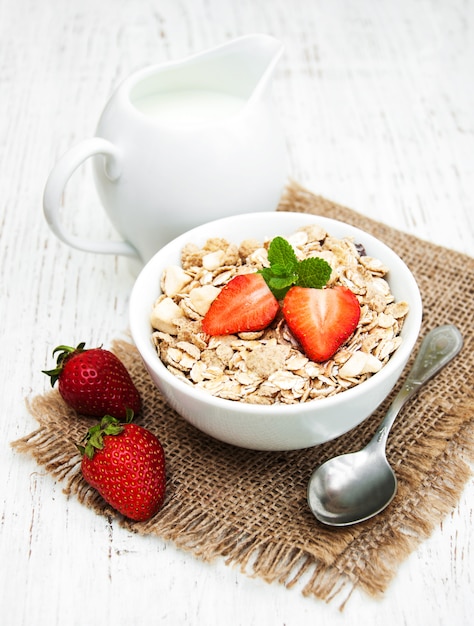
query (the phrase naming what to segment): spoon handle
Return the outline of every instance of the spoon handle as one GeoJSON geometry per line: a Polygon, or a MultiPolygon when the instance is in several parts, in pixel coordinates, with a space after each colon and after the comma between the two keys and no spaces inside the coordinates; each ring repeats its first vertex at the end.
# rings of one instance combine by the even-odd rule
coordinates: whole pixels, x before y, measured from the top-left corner
{"type": "Polygon", "coordinates": [[[390,430],[397,415],[406,402],[417,393],[420,388],[450,362],[459,352],[463,345],[463,339],[459,330],[453,325],[444,325],[435,328],[428,333],[422,343],[418,354],[403,386],[395,397],[371,442],[372,443],[385,445],[390,430]]]}

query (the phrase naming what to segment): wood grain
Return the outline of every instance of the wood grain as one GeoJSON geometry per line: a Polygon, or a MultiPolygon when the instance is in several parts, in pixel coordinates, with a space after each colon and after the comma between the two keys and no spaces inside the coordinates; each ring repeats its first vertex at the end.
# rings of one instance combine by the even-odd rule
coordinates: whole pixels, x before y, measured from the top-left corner
{"type": "MultiPolygon", "coordinates": [[[[49,230],[42,213],[42,195],[47,176],[58,156],[83,138],[93,135],[97,119],[109,95],[121,80],[140,67],[181,57],[249,32],[267,32],[283,40],[286,50],[275,75],[274,92],[287,138],[291,176],[311,190],[417,236],[472,255],[474,251],[474,0],[357,1],[285,0],[70,0],[0,0],[0,234],[2,350],[0,369],[2,407],[0,469],[1,473],[0,604],[3,624],[182,624],[277,625],[378,623],[440,626],[471,623],[473,611],[473,486],[471,482],[453,513],[403,565],[385,597],[377,602],[355,593],[341,615],[336,607],[303,598],[299,592],[253,580],[220,562],[205,564],[159,540],[133,535],[66,498],[60,486],[30,459],[14,453],[8,443],[35,428],[23,400],[47,389],[48,382],[40,370],[51,364],[51,351],[58,343],[106,344],[127,330],[127,303],[133,280],[124,259],[83,253],[63,246],[49,230]]],[[[97,200],[88,166],[78,170],[66,189],[64,219],[70,228],[86,236],[115,236],[97,200]]]]}

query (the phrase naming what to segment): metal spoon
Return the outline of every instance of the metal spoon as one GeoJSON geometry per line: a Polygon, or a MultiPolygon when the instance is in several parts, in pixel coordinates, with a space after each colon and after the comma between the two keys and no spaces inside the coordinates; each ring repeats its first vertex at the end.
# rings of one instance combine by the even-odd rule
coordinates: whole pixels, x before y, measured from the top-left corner
{"type": "Polygon", "coordinates": [[[417,393],[421,386],[434,376],[458,354],[463,344],[462,335],[454,325],[444,325],[431,330],[421,344],[420,350],[402,388],[394,399],[377,431],[367,446],[358,452],[346,454],[328,460],[313,472],[309,482],[307,494],[309,506],[316,518],[327,525],[336,526],[344,526],[364,521],[382,511],[393,499],[397,490],[397,479],[385,456],[385,448],[389,432],[400,410],[409,399],[417,393]]]}

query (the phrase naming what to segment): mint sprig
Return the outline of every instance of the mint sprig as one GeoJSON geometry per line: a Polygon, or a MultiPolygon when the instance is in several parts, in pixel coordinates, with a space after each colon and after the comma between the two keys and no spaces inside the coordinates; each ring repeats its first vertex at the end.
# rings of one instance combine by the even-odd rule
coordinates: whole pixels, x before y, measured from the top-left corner
{"type": "Polygon", "coordinates": [[[290,243],[282,237],[275,237],[271,242],[268,251],[268,258],[270,266],[258,271],[264,278],[271,291],[278,300],[282,300],[290,288],[295,285],[303,287],[318,288],[324,287],[329,280],[332,270],[329,264],[323,259],[319,257],[312,257],[299,261],[290,243]]]}

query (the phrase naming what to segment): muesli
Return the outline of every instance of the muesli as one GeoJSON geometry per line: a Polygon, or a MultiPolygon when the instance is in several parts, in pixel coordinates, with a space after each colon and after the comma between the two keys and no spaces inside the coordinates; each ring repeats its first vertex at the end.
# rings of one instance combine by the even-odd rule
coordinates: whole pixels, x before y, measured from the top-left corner
{"type": "Polygon", "coordinates": [[[277,403],[293,404],[330,396],[359,384],[381,369],[401,343],[400,332],[409,309],[407,302],[395,300],[386,278],[389,269],[381,261],[366,254],[364,249],[350,238],[335,238],[315,223],[299,229],[285,238],[291,245],[298,260],[316,257],[324,259],[332,269],[327,287],[342,285],[354,293],[360,305],[360,319],[354,332],[329,360],[321,363],[309,360],[289,329],[281,312],[265,330],[227,335],[209,336],[202,331],[202,321],[212,303],[224,286],[235,276],[255,272],[268,266],[268,249],[271,241],[246,240],[237,245],[221,238],[211,238],[201,248],[189,242],[182,250],[180,266],[168,266],[161,278],[162,293],[151,311],[152,336],[158,355],[169,371],[191,385],[195,385],[220,398],[266,405],[277,403]]]}

